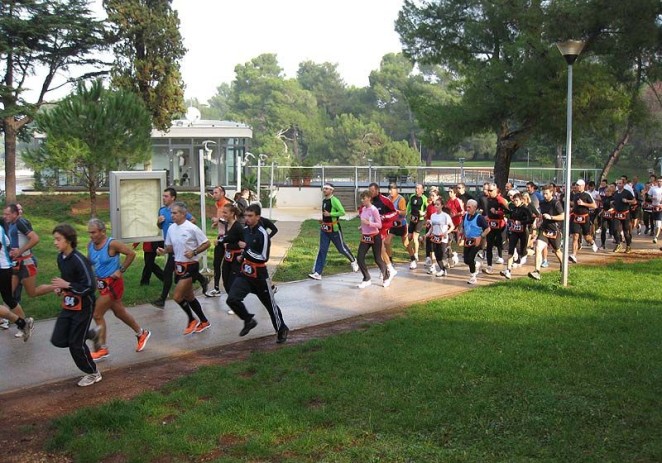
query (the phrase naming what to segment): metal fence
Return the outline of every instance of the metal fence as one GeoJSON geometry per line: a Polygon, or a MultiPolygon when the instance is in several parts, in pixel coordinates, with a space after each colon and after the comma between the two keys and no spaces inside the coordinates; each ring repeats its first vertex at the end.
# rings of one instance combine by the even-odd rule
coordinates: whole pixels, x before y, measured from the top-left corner
{"type": "MultiPolygon", "coordinates": [[[[373,182],[385,187],[392,183],[406,188],[422,182],[425,186],[436,185],[454,185],[461,181],[471,187],[477,187],[494,180],[494,169],[486,167],[431,167],[365,166],[327,166],[305,167],[284,167],[273,165],[261,166],[261,183],[263,187],[272,184],[276,186],[320,186],[327,181],[337,186],[353,187],[357,188],[364,187],[373,182]]],[[[528,180],[540,185],[552,182],[559,184],[564,182],[563,169],[534,167],[536,168],[511,168],[509,180],[517,187],[523,187],[528,180]]],[[[600,169],[595,168],[589,169],[572,169],[572,179],[596,180],[600,173],[600,169]]],[[[250,167],[246,169],[254,170],[258,167],[250,167]]]]}

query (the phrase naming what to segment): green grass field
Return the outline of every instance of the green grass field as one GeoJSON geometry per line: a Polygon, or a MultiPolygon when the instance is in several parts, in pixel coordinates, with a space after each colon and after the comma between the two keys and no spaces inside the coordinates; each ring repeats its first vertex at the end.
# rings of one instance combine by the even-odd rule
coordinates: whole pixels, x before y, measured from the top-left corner
{"type": "Polygon", "coordinates": [[[248,360],[225,366],[204,367],[194,374],[127,402],[117,401],[60,418],[53,423],[53,438],[48,444],[50,451],[65,452],[78,462],[120,461],[125,462],[512,462],[662,462],[662,355],[661,258],[649,262],[573,268],[573,288],[562,288],[550,278],[539,282],[523,279],[477,288],[460,296],[411,307],[401,317],[360,330],[267,353],[255,351],[248,360]]]}

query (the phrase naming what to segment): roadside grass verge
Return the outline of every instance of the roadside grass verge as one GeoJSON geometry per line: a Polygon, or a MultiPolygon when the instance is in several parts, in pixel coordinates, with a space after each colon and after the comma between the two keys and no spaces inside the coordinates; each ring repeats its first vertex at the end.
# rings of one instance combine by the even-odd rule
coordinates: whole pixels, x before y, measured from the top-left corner
{"type": "Polygon", "coordinates": [[[477,288],[458,297],[412,306],[401,317],[360,330],[270,352],[256,352],[247,360],[227,366],[204,367],[194,374],[127,402],[117,401],[60,418],[53,423],[49,450],[70,453],[77,462],[119,461],[220,462],[433,462],[569,461],[584,462],[624,461],[653,462],[662,460],[662,337],[662,287],[659,283],[662,259],[643,263],[573,268],[573,288],[559,287],[557,279],[546,278],[539,282],[523,279],[477,288]]]}

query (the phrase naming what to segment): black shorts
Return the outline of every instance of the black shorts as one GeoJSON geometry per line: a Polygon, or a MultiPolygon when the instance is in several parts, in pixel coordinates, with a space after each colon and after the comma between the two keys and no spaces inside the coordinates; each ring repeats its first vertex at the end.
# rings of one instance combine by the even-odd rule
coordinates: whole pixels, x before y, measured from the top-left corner
{"type": "Polygon", "coordinates": [[[183,279],[194,278],[199,272],[199,262],[187,262],[183,263],[179,262],[175,262],[175,283],[177,283],[183,279]]]}
{"type": "Polygon", "coordinates": [[[408,226],[405,225],[398,227],[393,227],[389,229],[389,234],[401,237],[406,235],[407,233],[407,227],[408,226]]]}
{"type": "Polygon", "coordinates": [[[540,230],[537,239],[548,244],[554,251],[558,250],[560,248],[561,240],[561,233],[557,231],[556,236],[552,237],[545,236],[545,234],[540,230]]]}
{"type": "Polygon", "coordinates": [[[419,233],[420,234],[424,227],[425,222],[425,218],[421,218],[417,221],[419,222],[414,223],[410,220],[408,223],[408,233],[410,234],[415,233],[419,233]]]}
{"type": "Polygon", "coordinates": [[[581,223],[577,223],[571,220],[570,225],[570,234],[580,234],[584,236],[588,236],[592,233],[590,231],[591,226],[590,222],[581,223]]]}

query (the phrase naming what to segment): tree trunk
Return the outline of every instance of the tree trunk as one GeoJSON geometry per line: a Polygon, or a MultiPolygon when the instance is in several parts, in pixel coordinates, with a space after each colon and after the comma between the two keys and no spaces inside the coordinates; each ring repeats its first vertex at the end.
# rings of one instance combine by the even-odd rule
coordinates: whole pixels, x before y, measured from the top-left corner
{"type": "Polygon", "coordinates": [[[426,148],[425,151],[426,154],[425,159],[425,164],[427,167],[431,167],[432,165],[434,150],[429,148],[426,148]]]}
{"type": "Polygon", "coordinates": [[[497,134],[497,143],[494,170],[494,181],[499,189],[504,190],[505,186],[509,179],[509,171],[513,155],[520,148],[521,144],[528,134],[528,130],[524,129],[513,131],[509,130],[507,122],[502,122],[501,127],[497,134]]]}
{"type": "Polygon", "coordinates": [[[4,126],[5,144],[5,185],[6,203],[12,203],[16,202],[16,174],[15,170],[16,162],[16,151],[18,131],[13,117],[6,117],[3,121],[4,126]]]}
{"type": "Polygon", "coordinates": [[[607,178],[612,167],[617,163],[624,148],[627,144],[631,135],[632,131],[632,124],[628,122],[628,125],[623,135],[612,152],[610,154],[601,172],[600,176],[600,180],[607,178]]]}

